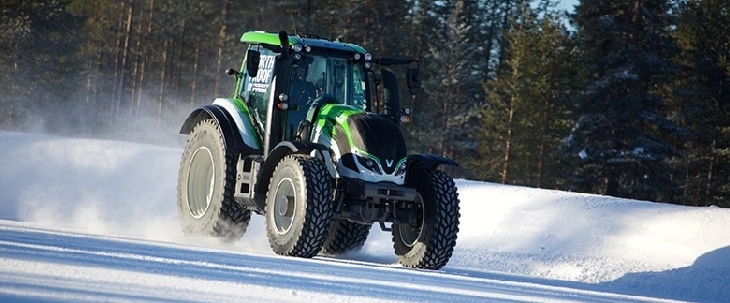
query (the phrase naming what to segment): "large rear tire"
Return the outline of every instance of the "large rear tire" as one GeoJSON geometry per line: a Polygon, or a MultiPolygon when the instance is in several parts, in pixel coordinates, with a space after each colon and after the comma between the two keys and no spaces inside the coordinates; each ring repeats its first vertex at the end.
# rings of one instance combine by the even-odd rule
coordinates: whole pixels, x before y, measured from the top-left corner
{"type": "Polygon", "coordinates": [[[429,170],[413,174],[406,182],[408,186],[416,189],[418,193],[416,197],[416,208],[419,213],[417,226],[412,226],[406,223],[394,224],[392,233],[395,252],[398,260],[403,266],[436,270],[441,268],[447,264],[453,252],[459,228],[459,202],[457,190],[454,181],[446,173],[436,170],[429,170]]]}
{"type": "Polygon", "coordinates": [[[272,176],[266,201],[266,219],[267,233],[270,245],[274,252],[281,255],[309,258],[315,256],[322,248],[333,213],[333,190],[332,181],[323,162],[307,155],[295,154],[286,157],[279,162],[272,176]]]}
{"type": "Polygon", "coordinates": [[[236,174],[236,160],[237,154],[231,147],[226,145],[222,131],[217,121],[212,119],[208,119],[198,122],[191,132],[183,153],[178,178],[178,211],[184,233],[190,235],[210,235],[228,241],[240,239],[247,229],[251,215],[251,211],[244,208],[234,200],[233,196],[236,174]]]}
{"type": "Polygon", "coordinates": [[[323,245],[322,252],[328,255],[337,255],[362,248],[368,236],[372,224],[364,224],[352,222],[342,219],[334,219],[329,228],[328,234],[323,245]]]}

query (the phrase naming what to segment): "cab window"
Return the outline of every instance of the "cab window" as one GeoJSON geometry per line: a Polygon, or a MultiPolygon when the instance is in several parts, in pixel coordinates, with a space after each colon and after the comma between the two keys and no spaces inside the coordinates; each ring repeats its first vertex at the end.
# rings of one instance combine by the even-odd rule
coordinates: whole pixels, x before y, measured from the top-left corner
{"type": "Polygon", "coordinates": [[[292,80],[292,90],[291,94],[294,100],[300,100],[301,105],[306,106],[312,100],[327,94],[334,98],[338,104],[350,105],[360,109],[365,109],[365,76],[363,67],[360,63],[348,58],[332,56],[332,55],[326,57],[313,54],[307,54],[298,61],[294,62],[292,80]],[[309,91],[314,90],[313,94],[299,88],[307,88],[309,91]]]}
{"type": "Polygon", "coordinates": [[[247,104],[258,125],[259,129],[264,129],[266,122],[266,117],[268,103],[273,87],[272,82],[275,58],[276,54],[270,50],[253,45],[252,48],[256,48],[261,53],[260,58],[258,71],[256,77],[251,78],[247,73],[247,69],[243,68],[244,73],[243,90],[243,97],[247,104]]]}

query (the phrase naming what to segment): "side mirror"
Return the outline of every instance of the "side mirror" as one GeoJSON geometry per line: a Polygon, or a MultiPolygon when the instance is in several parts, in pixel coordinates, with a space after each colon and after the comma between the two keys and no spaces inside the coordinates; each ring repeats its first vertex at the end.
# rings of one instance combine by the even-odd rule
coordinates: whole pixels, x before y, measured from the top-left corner
{"type": "Polygon", "coordinates": [[[414,95],[418,93],[420,89],[421,83],[420,77],[419,70],[415,68],[408,68],[407,71],[407,84],[409,91],[412,95],[414,95]]]}
{"type": "Polygon", "coordinates": [[[400,109],[400,105],[398,83],[397,78],[395,73],[387,69],[381,69],[381,73],[383,84],[383,115],[392,119],[398,119],[398,110],[400,109]]]}
{"type": "Polygon", "coordinates": [[[258,70],[260,61],[260,52],[250,49],[247,51],[246,60],[246,69],[250,77],[256,77],[257,75],[258,70]]]}

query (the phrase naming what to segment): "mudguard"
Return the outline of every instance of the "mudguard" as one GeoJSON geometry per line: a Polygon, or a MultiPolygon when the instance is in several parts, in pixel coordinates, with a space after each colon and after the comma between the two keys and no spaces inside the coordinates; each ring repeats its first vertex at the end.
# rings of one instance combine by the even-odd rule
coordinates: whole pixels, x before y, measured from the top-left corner
{"type": "Polygon", "coordinates": [[[421,175],[428,171],[432,171],[437,169],[439,165],[443,165],[454,166],[459,167],[458,163],[451,159],[435,155],[423,154],[414,154],[408,156],[406,161],[406,184],[413,184],[413,177],[421,175]]]}
{"type": "Polygon", "coordinates": [[[440,165],[459,166],[458,163],[451,159],[435,155],[419,154],[415,154],[407,156],[407,171],[410,172],[424,170],[431,170],[436,169],[440,165]]]}
{"type": "Polygon", "coordinates": [[[266,195],[271,177],[278,163],[286,156],[292,154],[309,154],[322,160],[325,164],[330,174],[334,179],[335,169],[331,160],[331,156],[330,149],[324,145],[318,143],[299,141],[285,141],[280,143],[275,147],[271,151],[266,158],[255,186],[255,190],[256,196],[254,197],[255,203],[262,205],[265,204],[266,195]]]}
{"type": "Polygon", "coordinates": [[[236,148],[241,151],[246,150],[257,151],[261,149],[260,141],[245,111],[238,110],[234,103],[234,99],[218,98],[212,104],[200,107],[193,111],[185,121],[182,126],[180,132],[182,134],[189,134],[194,126],[201,120],[206,119],[216,119],[221,127],[224,131],[227,144],[233,143],[236,148]]]}

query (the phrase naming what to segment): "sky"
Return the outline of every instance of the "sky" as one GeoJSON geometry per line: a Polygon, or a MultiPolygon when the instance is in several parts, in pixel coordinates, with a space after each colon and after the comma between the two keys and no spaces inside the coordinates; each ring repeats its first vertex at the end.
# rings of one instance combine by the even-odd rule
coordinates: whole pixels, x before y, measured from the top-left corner
{"type": "Polygon", "coordinates": [[[212,302],[235,301],[279,302],[726,302],[730,295],[730,209],[687,207],[594,195],[535,189],[456,179],[460,200],[460,229],[454,254],[447,266],[437,272],[402,268],[395,260],[390,233],[374,228],[362,250],[335,258],[318,256],[310,260],[277,256],[269,248],[262,217],[256,215],[242,240],[228,245],[213,239],[184,237],[180,231],[176,207],[176,178],[182,148],[24,133],[0,132],[0,276],[0,301],[25,302],[212,302]]]}
{"type": "Polygon", "coordinates": [[[577,0],[561,0],[559,3],[560,8],[563,9],[574,10],[574,6],[578,5],[579,1],[577,0]]]}

